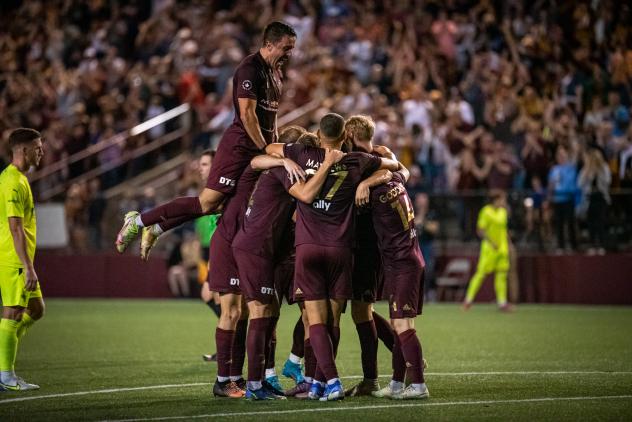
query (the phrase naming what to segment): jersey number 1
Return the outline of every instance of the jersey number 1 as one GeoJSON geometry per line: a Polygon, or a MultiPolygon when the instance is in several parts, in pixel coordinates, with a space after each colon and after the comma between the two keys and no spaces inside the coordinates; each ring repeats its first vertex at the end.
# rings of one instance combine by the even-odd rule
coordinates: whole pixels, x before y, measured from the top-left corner
{"type": "Polygon", "coordinates": [[[403,226],[404,230],[408,230],[410,221],[414,220],[414,213],[410,201],[406,195],[403,198],[406,210],[399,199],[391,203],[391,207],[397,211],[401,219],[403,226]]]}

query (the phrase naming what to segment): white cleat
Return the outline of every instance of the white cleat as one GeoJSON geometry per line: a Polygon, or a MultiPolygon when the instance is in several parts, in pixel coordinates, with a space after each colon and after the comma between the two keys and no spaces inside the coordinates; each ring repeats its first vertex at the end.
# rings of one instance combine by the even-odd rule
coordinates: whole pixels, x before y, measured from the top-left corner
{"type": "Polygon", "coordinates": [[[429,397],[430,395],[427,387],[422,390],[419,390],[410,385],[408,387],[401,391],[397,393],[393,393],[391,398],[397,400],[420,399],[424,399],[429,397]]]}
{"type": "Polygon", "coordinates": [[[394,393],[390,385],[391,384],[389,384],[377,391],[373,391],[371,394],[375,397],[380,398],[392,398],[394,394],[398,394],[402,392],[404,390],[400,390],[394,393]]]}
{"type": "Polygon", "coordinates": [[[0,387],[6,391],[23,391],[36,390],[41,389],[39,385],[29,383],[25,381],[20,377],[16,377],[15,379],[10,382],[6,383],[0,383],[0,387]]]}

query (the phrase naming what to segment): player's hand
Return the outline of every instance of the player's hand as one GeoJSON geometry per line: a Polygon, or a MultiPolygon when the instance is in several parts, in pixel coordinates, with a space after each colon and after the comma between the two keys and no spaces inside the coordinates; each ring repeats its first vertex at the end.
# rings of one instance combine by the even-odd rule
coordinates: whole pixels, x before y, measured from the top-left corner
{"type": "Polygon", "coordinates": [[[34,268],[27,268],[25,272],[25,287],[27,291],[33,291],[37,288],[38,278],[34,268]]]}
{"type": "Polygon", "coordinates": [[[325,150],[325,155],[324,162],[328,164],[328,165],[332,165],[339,162],[346,154],[339,150],[327,148],[325,150]]]}
{"type": "Polygon", "coordinates": [[[378,153],[382,157],[394,160],[396,160],[395,154],[387,147],[382,145],[373,145],[373,150],[378,153]]]}
{"type": "Polygon", "coordinates": [[[355,199],[355,204],[358,206],[364,206],[369,204],[370,190],[367,184],[366,184],[362,182],[358,185],[356,192],[355,199]]]}
{"type": "Polygon", "coordinates": [[[296,163],[290,159],[286,158],[283,161],[283,165],[289,176],[291,184],[297,183],[300,181],[306,181],[306,174],[304,170],[296,163]]]}

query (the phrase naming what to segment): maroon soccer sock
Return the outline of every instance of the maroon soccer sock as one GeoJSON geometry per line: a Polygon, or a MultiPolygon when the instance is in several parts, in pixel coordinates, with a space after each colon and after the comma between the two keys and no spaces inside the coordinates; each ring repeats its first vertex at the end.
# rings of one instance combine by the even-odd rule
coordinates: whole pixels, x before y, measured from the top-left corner
{"type": "Polygon", "coordinates": [[[396,336],[394,339],[395,340],[394,345],[392,352],[392,367],[393,371],[392,380],[403,383],[405,378],[406,372],[406,361],[402,352],[402,346],[400,340],[400,338],[396,336]]]}
{"type": "Polygon", "coordinates": [[[230,370],[232,350],[233,346],[235,331],[231,330],[224,330],[218,327],[216,328],[215,337],[218,369],[216,374],[219,376],[228,378],[230,375],[230,370]]]}
{"type": "Polygon", "coordinates": [[[268,326],[266,333],[266,356],[265,369],[271,369],[275,368],[275,354],[277,341],[276,336],[276,328],[279,318],[280,317],[272,317],[268,326]]]}
{"type": "Polygon", "coordinates": [[[266,333],[268,331],[271,324],[271,318],[259,318],[250,320],[247,336],[248,366],[248,381],[262,381],[264,377],[264,364],[266,360],[266,342],[267,338],[266,333]]]}
{"type": "Polygon", "coordinates": [[[230,377],[241,377],[242,375],[245,358],[245,353],[247,332],[248,320],[239,320],[236,327],[231,358],[230,373],[230,377]]]}
{"type": "Polygon", "coordinates": [[[405,361],[405,364],[408,368],[411,381],[415,384],[425,383],[423,371],[422,349],[418,338],[417,338],[415,329],[410,329],[398,335],[401,346],[402,353],[405,361]]]}
{"type": "Polygon", "coordinates": [[[372,320],[356,324],[356,328],[361,346],[361,357],[363,374],[364,378],[374,380],[378,378],[377,367],[377,360],[378,340],[376,328],[374,322],[372,320]]]}
{"type": "Polygon", "coordinates": [[[316,374],[317,363],[311,343],[309,338],[304,341],[304,357],[305,377],[308,377],[314,379],[316,374]]]}
{"type": "Polygon", "coordinates": [[[305,342],[304,337],[305,335],[304,324],[300,315],[299,318],[294,328],[293,335],[293,341],[291,351],[292,354],[299,357],[304,357],[305,353],[305,342]]]}
{"type": "Polygon", "coordinates": [[[377,332],[377,336],[392,353],[394,347],[395,339],[395,334],[389,322],[380,315],[374,312],[372,314],[375,327],[377,332]]]}
{"type": "MultiPolygon", "coordinates": [[[[169,202],[141,214],[141,219],[145,227],[158,223],[162,223],[172,219],[185,217],[189,217],[186,221],[204,215],[198,197],[180,197],[169,202]]],[[[182,224],[183,220],[179,223],[182,224]]],[[[164,230],[165,228],[161,225],[164,230]]]]}
{"type": "Polygon", "coordinates": [[[338,346],[339,348],[340,336],[340,328],[338,327],[331,326],[328,329],[331,338],[334,358],[337,356],[338,346]]]}
{"type": "MultiPolygon", "coordinates": [[[[310,326],[309,330],[310,338],[310,342],[312,346],[318,363],[318,367],[324,376],[324,382],[334,378],[338,378],[338,374],[334,357],[334,350],[330,336],[326,324],[315,324],[310,326]]],[[[318,368],[315,379],[322,381],[319,377],[318,368]]]]}

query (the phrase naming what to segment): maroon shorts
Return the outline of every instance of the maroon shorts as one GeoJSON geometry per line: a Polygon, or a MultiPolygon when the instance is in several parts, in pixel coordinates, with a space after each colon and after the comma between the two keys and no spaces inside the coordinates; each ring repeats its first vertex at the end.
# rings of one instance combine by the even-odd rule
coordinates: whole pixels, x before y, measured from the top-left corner
{"type": "Polygon", "coordinates": [[[378,291],[381,287],[382,281],[381,256],[377,247],[375,248],[359,248],[354,250],[352,281],[352,299],[368,303],[375,303],[379,298],[378,291]]]}
{"type": "Polygon", "coordinates": [[[279,304],[282,304],[282,300],[285,299],[287,303],[291,305],[295,303],[293,295],[294,291],[294,282],[295,260],[293,256],[291,256],[276,265],[274,275],[274,283],[277,296],[279,300],[279,304]]]}
{"type": "Polygon", "coordinates": [[[211,239],[209,253],[209,273],[208,277],[210,290],[221,293],[226,293],[241,294],[239,274],[230,243],[224,239],[225,238],[216,232],[211,239]]]}
{"type": "Polygon", "coordinates": [[[276,296],[274,281],[274,262],[261,256],[250,253],[237,248],[233,248],[233,255],[239,270],[240,287],[246,301],[251,301],[256,300],[264,304],[272,304],[276,296]]]}
{"type": "Polygon", "coordinates": [[[422,313],[423,305],[424,281],[424,268],[421,266],[406,272],[401,272],[385,271],[384,292],[384,297],[388,298],[390,315],[390,319],[413,318],[422,313]]]}
{"type": "Polygon", "coordinates": [[[230,126],[224,133],[220,142],[213,160],[211,170],[207,180],[206,187],[213,190],[220,192],[226,195],[232,195],[235,190],[237,182],[241,175],[252,159],[257,155],[261,153],[244,131],[235,126],[230,126]]]}
{"type": "Polygon", "coordinates": [[[351,284],[352,262],[353,256],[350,248],[340,247],[332,247],[308,244],[304,244],[296,246],[296,262],[294,292],[294,300],[350,299],[352,293],[351,284]]]}

